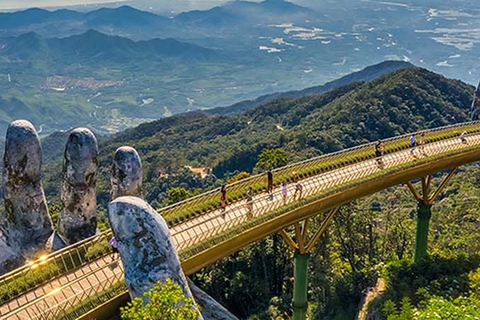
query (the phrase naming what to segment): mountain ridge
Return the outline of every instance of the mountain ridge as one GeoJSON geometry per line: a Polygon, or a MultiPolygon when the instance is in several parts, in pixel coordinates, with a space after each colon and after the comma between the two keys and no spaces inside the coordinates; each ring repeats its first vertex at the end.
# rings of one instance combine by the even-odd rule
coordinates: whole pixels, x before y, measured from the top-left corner
{"type": "Polygon", "coordinates": [[[175,17],[175,20],[204,27],[221,26],[234,23],[244,25],[252,22],[247,17],[256,21],[275,21],[287,16],[294,20],[305,17],[313,12],[312,10],[284,0],[266,0],[261,2],[241,1],[231,1],[219,6],[206,10],[197,10],[181,13],[175,17]]]}
{"type": "Polygon", "coordinates": [[[100,32],[94,29],[89,29],[84,33],[63,38],[45,38],[34,32],[30,32],[16,37],[0,38],[0,44],[3,44],[0,50],[5,56],[11,58],[34,59],[40,55],[48,56],[52,59],[64,59],[73,61],[73,59],[81,59],[85,60],[94,58],[99,59],[104,62],[123,62],[146,57],[188,57],[194,60],[197,55],[201,60],[217,59],[220,58],[220,53],[214,50],[174,39],[170,38],[166,39],[159,39],[157,38],[145,41],[134,41],[124,37],[108,35],[100,32]]]}
{"type": "Polygon", "coordinates": [[[280,98],[296,98],[311,95],[317,95],[332,90],[337,87],[347,85],[354,82],[367,82],[383,75],[399,69],[409,68],[413,68],[416,66],[408,62],[387,60],[377,64],[365,67],[364,69],[351,73],[340,78],[326,83],[322,85],[309,87],[304,89],[272,93],[273,94],[264,95],[252,100],[241,101],[230,106],[215,108],[205,111],[204,112],[211,115],[222,115],[235,114],[245,110],[250,109],[280,98]]]}

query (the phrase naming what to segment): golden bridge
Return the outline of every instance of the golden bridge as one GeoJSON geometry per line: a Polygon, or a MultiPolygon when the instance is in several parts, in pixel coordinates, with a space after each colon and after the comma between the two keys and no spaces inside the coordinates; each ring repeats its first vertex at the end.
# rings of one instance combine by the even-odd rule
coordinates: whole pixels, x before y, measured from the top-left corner
{"type": "MultiPolygon", "coordinates": [[[[306,306],[306,268],[309,253],[319,238],[325,231],[341,205],[398,184],[407,184],[419,204],[415,260],[420,259],[426,255],[430,207],[459,166],[480,160],[480,122],[471,122],[424,131],[426,144],[410,149],[409,134],[382,141],[385,150],[381,160],[375,158],[374,142],[293,164],[273,171],[274,183],[273,200],[266,191],[266,175],[258,175],[227,185],[228,203],[225,212],[220,209],[219,189],[208,192],[158,210],[168,223],[172,237],[180,256],[184,272],[189,275],[238,250],[273,233],[280,233],[296,253],[294,296],[294,319],[306,306]],[[311,239],[307,239],[308,219],[318,215],[323,216],[323,222],[311,239]],[[449,170],[448,175],[436,190],[430,190],[432,174],[449,170]],[[290,182],[286,204],[282,198],[280,184],[284,181],[290,182]],[[299,181],[303,187],[301,198],[299,194],[294,195],[294,182],[299,181]],[[246,203],[246,193],[250,186],[255,194],[251,203],[246,203]],[[416,191],[411,181],[420,179],[422,184],[421,192],[416,191]],[[295,237],[290,236],[284,229],[294,226],[295,237]],[[466,142],[461,142],[460,135],[464,131],[467,135],[466,142]]],[[[128,294],[123,279],[123,269],[120,261],[114,259],[107,242],[112,235],[110,230],[38,259],[0,277],[0,319],[107,319],[118,312],[118,307],[128,301],[128,294]]]]}

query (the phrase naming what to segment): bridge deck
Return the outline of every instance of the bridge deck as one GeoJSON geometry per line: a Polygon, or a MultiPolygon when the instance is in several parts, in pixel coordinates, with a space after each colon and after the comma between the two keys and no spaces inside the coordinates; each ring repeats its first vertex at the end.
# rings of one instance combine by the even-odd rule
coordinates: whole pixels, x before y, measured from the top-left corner
{"type": "MultiPolygon", "coordinates": [[[[382,178],[382,174],[388,175],[391,170],[396,169],[400,170],[406,165],[413,167],[417,164],[424,164],[431,159],[432,161],[464,152],[475,153],[476,160],[479,160],[480,152],[475,151],[480,144],[480,132],[469,135],[467,144],[461,143],[458,137],[438,141],[426,144],[422,151],[417,146],[414,157],[409,149],[383,155],[383,167],[379,167],[375,159],[366,160],[322,173],[300,180],[303,187],[302,200],[294,199],[294,184],[289,184],[286,204],[283,203],[280,187],[274,188],[273,200],[264,192],[253,197],[253,213],[249,217],[247,204],[245,200],[230,203],[224,212],[218,209],[171,227],[173,240],[181,256],[184,269],[188,275],[206,265],[225,256],[243,246],[255,241],[253,237],[220,252],[217,250],[206,258],[202,255],[223,241],[237,237],[242,233],[234,228],[257,221],[259,225],[274,217],[285,215],[295,215],[295,208],[306,205],[317,200],[316,196],[321,196],[339,188],[353,182],[360,182],[368,178],[382,178]],[[207,242],[212,239],[216,241],[207,242]]],[[[123,269],[118,261],[112,262],[110,256],[105,256],[76,270],[62,276],[41,287],[31,291],[12,300],[0,307],[0,319],[56,319],[64,312],[92,296],[121,283],[123,279],[123,269]]],[[[278,230],[277,225],[263,233],[262,238],[278,230]]],[[[469,157],[468,161],[462,160],[460,164],[472,161],[469,157]]]]}

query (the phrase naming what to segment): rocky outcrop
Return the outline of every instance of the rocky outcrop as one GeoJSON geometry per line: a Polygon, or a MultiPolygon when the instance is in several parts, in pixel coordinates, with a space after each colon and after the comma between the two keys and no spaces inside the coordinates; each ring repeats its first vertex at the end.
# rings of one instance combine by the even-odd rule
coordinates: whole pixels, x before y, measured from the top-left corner
{"type": "Polygon", "coordinates": [[[210,296],[202,290],[195,285],[189,278],[188,283],[195,300],[200,307],[201,313],[205,320],[238,320],[238,318],[236,317],[210,296]]]}
{"type": "Polygon", "coordinates": [[[4,184],[5,216],[0,220],[5,221],[6,239],[9,246],[13,248],[18,248],[25,257],[30,257],[44,250],[45,243],[53,231],[52,224],[48,211],[41,180],[42,151],[39,138],[34,127],[30,122],[23,120],[16,120],[9,125],[6,136],[4,160],[4,169],[3,180],[4,184]]]}
{"type": "Polygon", "coordinates": [[[114,156],[114,161],[112,169],[111,184],[111,195],[112,199],[122,196],[133,196],[142,198],[142,167],[141,160],[137,152],[133,147],[124,146],[117,149],[114,156]]]}
{"type": "Polygon", "coordinates": [[[62,209],[59,214],[58,231],[63,238],[71,244],[91,236],[95,234],[97,225],[96,214],[96,173],[98,162],[98,147],[96,138],[90,130],[85,128],[77,128],[70,133],[65,150],[64,156],[61,187],[61,195],[62,209]]]}
{"type": "Polygon", "coordinates": [[[118,248],[124,268],[125,280],[131,297],[140,297],[144,299],[143,293],[153,288],[154,284],[159,281],[165,281],[168,277],[181,286],[186,296],[192,298],[192,294],[182,269],[176,249],[173,244],[168,227],[164,219],[146,202],[136,197],[120,197],[109,203],[109,217],[111,226],[118,244],[118,248]]]}

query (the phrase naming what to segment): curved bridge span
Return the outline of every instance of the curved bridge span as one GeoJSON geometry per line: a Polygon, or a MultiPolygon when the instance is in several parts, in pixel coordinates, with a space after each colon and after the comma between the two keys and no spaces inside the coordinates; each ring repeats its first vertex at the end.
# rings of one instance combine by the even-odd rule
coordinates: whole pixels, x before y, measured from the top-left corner
{"type": "MultiPolygon", "coordinates": [[[[324,222],[320,229],[325,229],[334,217],[338,206],[389,187],[480,160],[480,121],[425,131],[425,145],[411,150],[409,146],[409,134],[384,141],[385,151],[380,164],[375,157],[373,143],[363,145],[290,165],[273,171],[275,185],[272,199],[266,192],[266,175],[257,175],[227,186],[228,202],[225,212],[220,209],[219,190],[214,190],[159,210],[169,224],[173,240],[179,252],[185,274],[190,274],[252,243],[313,216],[326,212],[324,222]],[[301,196],[295,194],[294,182],[289,184],[287,199],[284,203],[279,185],[283,181],[295,181],[302,183],[303,189],[301,196]],[[246,191],[251,187],[255,194],[251,203],[245,202],[246,191]],[[460,134],[465,131],[468,136],[465,144],[460,139],[460,134]]],[[[105,245],[111,235],[111,230],[88,239],[26,265],[5,275],[0,278],[0,319],[72,319],[94,317],[101,318],[128,298],[123,281],[123,270],[120,262],[113,259],[105,245]]],[[[309,243],[304,246],[312,246],[316,239],[309,243]]]]}

